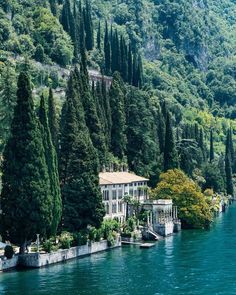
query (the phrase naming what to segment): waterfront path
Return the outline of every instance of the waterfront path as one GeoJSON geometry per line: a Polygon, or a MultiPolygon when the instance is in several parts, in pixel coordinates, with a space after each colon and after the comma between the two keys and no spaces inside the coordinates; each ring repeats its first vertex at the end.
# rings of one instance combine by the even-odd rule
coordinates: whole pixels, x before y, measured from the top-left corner
{"type": "Polygon", "coordinates": [[[154,247],[144,251],[137,246],[125,246],[121,248],[62,264],[55,265],[48,268],[27,271],[4,273],[0,275],[0,295],[39,295],[43,294],[60,295],[159,295],[236,295],[236,205],[232,205],[227,212],[219,217],[209,231],[185,231],[161,241],[154,247]]]}

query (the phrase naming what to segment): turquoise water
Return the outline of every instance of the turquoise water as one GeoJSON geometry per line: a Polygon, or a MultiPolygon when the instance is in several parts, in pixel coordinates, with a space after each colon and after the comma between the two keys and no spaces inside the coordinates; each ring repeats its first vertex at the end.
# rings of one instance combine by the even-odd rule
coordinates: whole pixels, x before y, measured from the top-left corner
{"type": "Polygon", "coordinates": [[[55,265],[44,269],[0,274],[0,294],[9,295],[17,294],[28,295],[39,295],[43,294],[54,295],[74,294],[79,295],[170,295],[181,295],[185,294],[194,295],[211,295],[215,294],[224,295],[236,294],[236,206],[234,205],[224,214],[219,217],[209,231],[185,231],[158,243],[154,248],[142,250],[134,246],[129,246],[62,264],[55,265]]]}

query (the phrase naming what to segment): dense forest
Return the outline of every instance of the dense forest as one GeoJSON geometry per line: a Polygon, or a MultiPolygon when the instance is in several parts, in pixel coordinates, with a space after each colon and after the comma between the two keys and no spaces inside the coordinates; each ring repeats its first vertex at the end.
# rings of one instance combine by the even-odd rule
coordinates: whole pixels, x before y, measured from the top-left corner
{"type": "Polygon", "coordinates": [[[90,0],[81,1],[63,0],[0,0],[0,149],[2,161],[2,206],[5,211],[17,200],[26,213],[28,209],[27,191],[35,191],[34,206],[42,209],[28,221],[25,232],[19,237],[17,228],[21,223],[13,224],[12,215],[2,220],[2,232],[14,237],[15,242],[22,244],[36,232],[48,235],[55,233],[59,225],[72,232],[84,228],[89,224],[96,227],[100,226],[104,213],[98,183],[98,172],[107,169],[119,170],[128,167],[131,171],[149,178],[151,187],[156,187],[161,173],[178,168],[194,181],[202,192],[210,188],[216,193],[233,194],[233,177],[236,172],[236,156],[234,150],[234,139],[236,111],[236,39],[233,33],[236,25],[236,4],[232,1],[195,0],[191,1],[179,0],[90,0]],[[88,68],[113,79],[111,86],[107,87],[106,82],[90,83],[88,68]],[[32,226],[32,220],[40,221],[45,227],[32,226]],[[11,177],[15,173],[19,182],[11,177]],[[21,186],[25,182],[29,183],[27,187],[21,186]],[[23,167],[30,168],[22,173],[23,167]],[[86,195],[91,196],[84,202],[86,195]],[[30,140],[29,145],[24,143],[30,140]]]}

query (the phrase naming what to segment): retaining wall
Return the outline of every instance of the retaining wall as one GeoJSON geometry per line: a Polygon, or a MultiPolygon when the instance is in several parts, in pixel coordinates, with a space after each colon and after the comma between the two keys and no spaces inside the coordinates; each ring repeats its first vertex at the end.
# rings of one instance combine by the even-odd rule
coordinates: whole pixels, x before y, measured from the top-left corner
{"type": "Polygon", "coordinates": [[[19,261],[19,256],[17,255],[12,258],[10,259],[1,259],[0,257],[0,271],[4,271],[9,270],[14,268],[18,265],[19,261]]]}
{"type": "Polygon", "coordinates": [[[71,249],[60,250],[56,252],[50,253],[43,253],[45,254],[37,253],[33,253],[29,254],[21,255],[19,261],[19,265],[24,267],[33,268],[38,268],[52,264],[53,264],[66,261],[75,258],[93,254],[113,248],[121,246],[121,244],[120,239],[118,239],[113,247],[108,247],[107,242],[106,240],[98,242],[91,243],[87,243],[86,245],[75,247],[69,248],[71,249]]]}

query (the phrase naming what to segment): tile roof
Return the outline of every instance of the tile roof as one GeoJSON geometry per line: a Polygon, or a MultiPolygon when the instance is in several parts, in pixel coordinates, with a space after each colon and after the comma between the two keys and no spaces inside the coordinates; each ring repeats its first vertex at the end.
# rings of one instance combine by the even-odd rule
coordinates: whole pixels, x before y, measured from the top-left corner
{"type": "Polygon", "coordinates": [[[119,184],[126,184],[134,182],[146,181],[150,180],[149,179],[142,177],[136,175],[128,172],[102,172],[104,173],[99,173],[99,183],[100,185],[119,184]]]}

